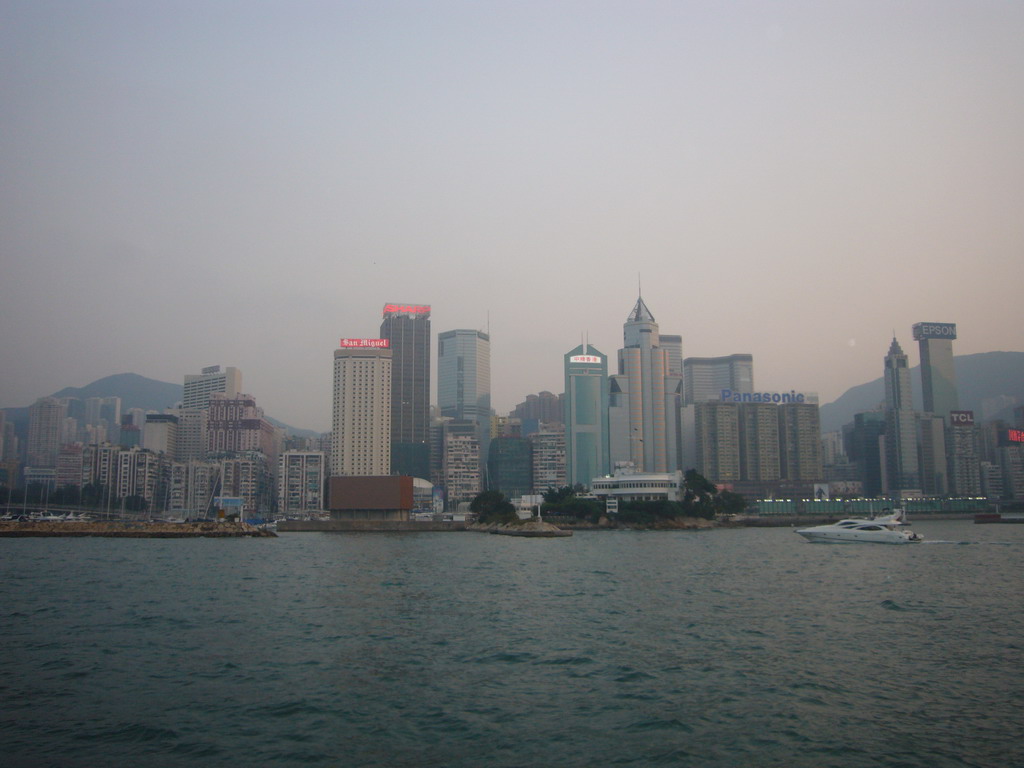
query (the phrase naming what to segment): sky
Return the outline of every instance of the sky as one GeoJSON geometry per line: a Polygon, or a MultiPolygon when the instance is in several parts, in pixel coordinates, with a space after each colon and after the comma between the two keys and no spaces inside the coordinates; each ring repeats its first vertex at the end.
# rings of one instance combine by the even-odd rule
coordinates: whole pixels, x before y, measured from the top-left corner
{"type": "Polygon", "coordinates": [[[955,354],[1024,349],[1020,296],[1024,269],[1024,3],[984,0],[749,2],[544,1],[410,2],[0,0],[0,406],[22,406],[60,389],[125,371],[172,383],[209,365],[235,366],[266,414],[299,428],[329,430],[333,351],[342,337],[378,337],[384,303],[431,304],[433,333],[468,327],[491,332],[492,406],[504,415],[531,393],[563,390],[562,356],[585,338],[613,360],[639,292],[664,333],[682,335],[684,357],[752,353],[757,390],[816,392],[823,404],[880,375],[893,332],[916,365],[910,325],[920,321],[957,322],[955,354]]]}

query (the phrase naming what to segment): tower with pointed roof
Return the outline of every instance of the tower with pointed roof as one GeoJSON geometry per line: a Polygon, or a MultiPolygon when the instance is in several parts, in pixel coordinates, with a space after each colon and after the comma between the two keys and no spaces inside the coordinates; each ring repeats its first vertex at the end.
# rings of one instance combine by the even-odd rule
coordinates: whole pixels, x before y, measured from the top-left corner
{"type": "Polygon", "coordinates": [[[888,492],[920,490],[917,442],[917,415],[914,410],[908,359],[894,335],[888,352],[884,360],[885,408],[885,476],[883,484],[888,492]]]}
{"type": "Polygon", "coordinates": [[[679,469],[679,409],[682,393],[682,376],[670,370],[669,356],[661,344],[658,324],[642,298],[640,295],[625,323],[623,331],[624,343],[618,354],[618,374],[610,378],[609,428],[611,436],[612,464],[628,462],[641,472],[664,472],[679,469]]]}

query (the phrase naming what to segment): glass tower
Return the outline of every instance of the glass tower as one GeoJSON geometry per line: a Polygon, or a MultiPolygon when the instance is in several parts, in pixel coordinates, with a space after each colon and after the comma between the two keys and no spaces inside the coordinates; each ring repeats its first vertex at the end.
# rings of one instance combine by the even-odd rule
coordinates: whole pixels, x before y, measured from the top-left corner
{"type": "Polygon", "coordinates": [[[608,412],[609,386],[606,355],[588,344],[582,344],[564,355],[565,391],[565,439],[567,483],[572,486],[579,484],[589,488],[592,479],[610,473],[608,412]]]}
{"type": "Polygon", "coordinates": [[[430,325],[430,305],[385,304],[379,338],[388,339],[392,351],[391,396],[391,467],[393,473],[424,478],[430,478],[429,428],[430,424],[430,366],[431,348],[430,325]]]}

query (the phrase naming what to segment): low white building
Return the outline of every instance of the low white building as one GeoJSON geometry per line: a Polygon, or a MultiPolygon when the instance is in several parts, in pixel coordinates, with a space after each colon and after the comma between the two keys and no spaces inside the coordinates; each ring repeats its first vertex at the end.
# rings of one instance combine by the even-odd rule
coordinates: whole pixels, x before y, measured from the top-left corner
{"type": "Polygon", "coordinates": [[[617,469],[614,475],[595,478],[591,481],[591,491],[593,495],[604,501],[611,499],[619,501],[655,501],[659,500],[682,501],[684,492],[684,477],[681,471],[662,473],[639,473],[629,469],[617,469]]]}

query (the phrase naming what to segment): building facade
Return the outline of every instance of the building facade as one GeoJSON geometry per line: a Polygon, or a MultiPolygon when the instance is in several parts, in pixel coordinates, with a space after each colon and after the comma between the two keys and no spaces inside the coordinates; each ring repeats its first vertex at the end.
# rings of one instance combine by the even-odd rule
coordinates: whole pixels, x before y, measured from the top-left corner
{"type": "Polygon", "coordinates": [[[391,468],[393,473],[423,478],[430,478],[430,447],[429,443],[431,346],[430,305],[386,304],[383,310],[383,319],[380,330],[380,338],[388,340],[392,354],[391,395],[391,468]]]}
{"type": "Polygon", "coordinates": [[[342,346],[334,351],[334,368],[332,425],[331,476],[381,476],[391,474],[391,376],[392,354],[386,340],[362,339],[342,339],[342,346]]]}
{"type": "Polygon", "coordinates": [[[326,455],[321,451],[285,451],[279,458],[277,479],[278,499],[278,515],[305,515],[325,510],[324,496],[326,469],[326,455]]]}
{"type": "Polygon", "coordinates": [[[476,435],[479,446],[481,463],[480,474],[484,472],[490,437],[491,395],[490,336],[484,332],[466,329],[457,329],[438,334],[438,405],[441,417],[463,422],[471,422],[477,425],[476,435]]]}
{"type": "Polygon", "coordinates": [[[623,330],[624,347],[618,352],[618,373],[609,378],[609,400],[610,461],[611,465],[631,464],[637,471],[654,472],[675,471],[681,462],[680,408],[682,404],[683,377],[670,372],[670,352],[677,349],[674,343],[667,351],[660,346],[661,336],[657,322],[640,296],[626,321],[623,330]]]}
{"type": "Polygon", "coordinates": [[[563,361],[565,384],[565,455],[567,484],[571,486],[581,485],[589,488],[592,478],[610,473],[608,406],[609,408],[609,385],[607,357],[587,342],[566,353],[563,361]]]}
{"type": "Polygon", "coordinates": [[[195,375],[187,374],[184,378],[182,407],[188,409],[207,409],[210,395],[214,393],[221,393],[232,399],[242,392],[242,374],[237,368],[229,367],[222,371],[220,366],[210,366],[202,369],[201,374],[195,375]]]}
{"type": "Polygon", "coordinates": [[[912,325],[912,332],[914,340],[918,341],[919,349],[923,404],[923,410],[947,421],[950,413],[959,409],[959,401],[952,347],[952,341],[956,339],[956,323],[926,323],[922,322],[912,325]]]}
{"type": "Polygon", "coordinates": [[[688,405],[694,403],[721,399],[722,390],[727,389],[735,393],[746,394],[754,392],[753,362],[751,354],[734,354],[720,357],[692,357],[683,359],[684,393],[684,403],[688,405]]]}
{"type": "Polygon", "coordinates": [[[885,410],[886,417],[884,490],[889,493],[920,491],[919,467],[917,444],[917,415],[913,409],[911,382],[908,359],[894,336],[884,362],[885,410]]]}

